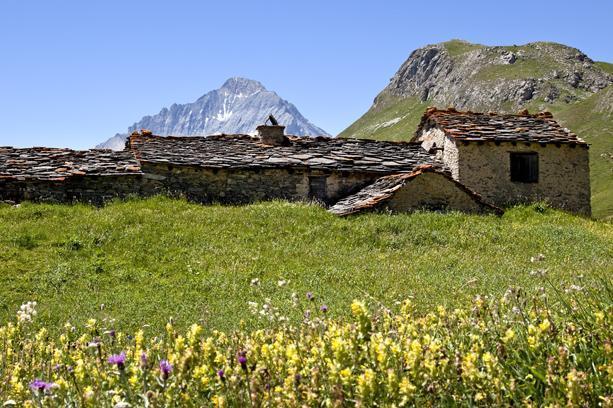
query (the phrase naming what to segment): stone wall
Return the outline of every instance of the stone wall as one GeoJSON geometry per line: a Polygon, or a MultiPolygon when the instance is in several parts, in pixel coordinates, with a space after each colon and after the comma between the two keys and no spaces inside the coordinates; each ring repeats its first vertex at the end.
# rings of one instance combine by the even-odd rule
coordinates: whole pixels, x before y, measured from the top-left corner
{"type": "Polygon", "coordinates": [[[125,198],[131,196],[147,196],[161,191],[161,187],[158,182],[151,180],[146,180],[139,174],[126,174],[107,176],[102,175],[88,176],[77,176],[69,177],[63,180],[18,179],[0,179],[0,201],[18,202],[25,201],[63,203],[83,202],[98,205],[115,198],[125,198]]]}
{"type": "Polygon", "coordinates": [[[448,210],[461,211],[471,213],[481,213],[494,211],[493,209],[480,202],[472,195],[452,180],[442,174],[434,172],[426,172],[410,180],[402,187],[394,193],[393,197],[385,202],[385,207],[389,210],[396,212],[406,212],[420,209],[435,210],[439,211],[444,210],[448,210]]]}
{"type": "Polygon", "coordinates": [[[556,144],[518,143],[514,144],[507,142],[497,145],[493,142],[458,144],[459,154],[458,181],[482,195],[487,200],[498,206],[507,206],[520,203],[528,203],[542,200],[557,208],[585,215],[591,215],[588,149],[584,146],[574,146],[566,144],[554,145],[556,144]],[[530,183],[510,181],[510,154],[513,152],[538,153],[538,182],[530,183]]]}
{"type": "Polygon", "coordinates": [[[424,133],[417,139],[420,141],[423,148],[428,151],[432,149],[436,149],[436,158],[444,163],[451,172],[453,178],[457,180],[459,176],[458,172],[459,170],[459,154],[455,142],[445,135],[443,131],[437,128],[433,128],[424,133]]]}
{"type": "Polygon", "coordinates": [[[357,191],[376,180],[381,175],[365,173],[346,173],[334,171],[311,170],[300,168],[220,169],[142,162],[142,168],[145,173],[145,178],[159,182],[167,193],[183,195],[190,200],[206,203],[215,202],[237,204],[276,199],[285,199],[293,201],[309,201],[314,200],[329,204],[357,191]],[[312,191],[317,184],[319,191],[312,191]]]}
{"type": "Polygon", "coordinates": [[[457,142],[446,136],[441,129],[432,128],[418,137],[425,149],[438,148],[437,155],[451,171],[453,178],[479,194],[487,201],[499,207],[507,207],[515,204],[546,201],[554,207],[585,215],[591,215],[588,148],[581,145],[548,143],[544,144],[520,142],[457,142]],[[511,182],[510,171],[510,156],[512,152],[538,153],[539,160],[539,180],[535,183],[511,182]]]}

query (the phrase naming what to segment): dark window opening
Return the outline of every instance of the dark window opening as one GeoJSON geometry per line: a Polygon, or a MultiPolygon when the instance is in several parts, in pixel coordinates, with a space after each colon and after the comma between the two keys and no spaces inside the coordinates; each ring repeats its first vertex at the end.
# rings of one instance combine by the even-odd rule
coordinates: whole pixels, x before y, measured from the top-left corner
{"type": "Polygon", "coordinates": [[[323,176],[313,176],[309,178],[309,199],[325,202],[327,198],[327,194],[326,181],[327,177],[323,176]]]}
{"type": "Polygon", "coordinates": [[[539,173],[538,164],[538,153],[510,153],[511,175],[511,181],[517,182],[534,183],[538,182],[539,173]]]}

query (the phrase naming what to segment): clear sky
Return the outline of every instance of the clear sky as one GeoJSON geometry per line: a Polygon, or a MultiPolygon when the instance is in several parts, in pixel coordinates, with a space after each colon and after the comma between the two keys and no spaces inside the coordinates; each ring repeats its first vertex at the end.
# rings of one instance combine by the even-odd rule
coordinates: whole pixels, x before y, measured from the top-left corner
{"type": "Polygon", "coordinates": [[[595,60],[613,62],[613,0],[545,1],[541,0],[485,1],[357,1],[286,1],[106,0],[0,0],[0,145],[90,147],[127,128],[144,115],[157,113],[163,106],[193,101],[203,94],[220,86],[230,76],[240,76],[255,79],[296,105],[307,118],[330,133],[337,134],[367,110],[373,99],[412,50],[421,46],[457,38],[489,45],[511,45],[543,40],[559,42],[579,48],[595,60]]]}

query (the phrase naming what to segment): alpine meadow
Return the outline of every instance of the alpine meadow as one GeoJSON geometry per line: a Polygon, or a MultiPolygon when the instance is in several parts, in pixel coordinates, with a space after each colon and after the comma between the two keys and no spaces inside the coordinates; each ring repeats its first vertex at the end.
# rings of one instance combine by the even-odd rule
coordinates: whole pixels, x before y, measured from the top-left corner
{"type": "Polygon", "coordinates": [[[548,4],[524,0],[509,4],[485,2],[331,2],[163,1],[43,2],[0,2],[0,111],[4,120],[0,132],[0,406],[33,408],[294,407],[613,407],[613,121],[612,4],[602,1],[548,4]]]}

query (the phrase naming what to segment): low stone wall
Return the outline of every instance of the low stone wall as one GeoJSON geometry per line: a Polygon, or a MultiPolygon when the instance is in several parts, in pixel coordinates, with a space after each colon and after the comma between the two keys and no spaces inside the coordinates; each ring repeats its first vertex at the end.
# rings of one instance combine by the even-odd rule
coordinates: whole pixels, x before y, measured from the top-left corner
{"type": "Polygon", "coordinates": [[[171,194],[183,195],[190,200],[205,203],[217,202],[232,204],[238,204],[275,199],[286,199],[292,201],[305,201],[316,200],[329,205],[375,181],[381,175],[362,173],[346,173],[331,171],[312,171],[298,168],[220,169],[141,162],[145,178],[160,183],[165,191],[171,194]]]}
{"type": "Polygon", "coordinates": [[[157,181],[144,179],[140,174],[127,174],[107,176],[102,175],[88,176],[73,176],[63,180],[15,179],[0,179],[0,201],[19,202],[23,201],[65,203],[81,202],[99,205],[115,198],[125,198],[131,196],[148,196],[163,191],[161,186],[157,181]]]}
{"type": "Polygon", "coordinates": [[[82,202],[99,205],[114,198],[125,198],[131,196],[145,197],[160,194],[184,197],[192,201],[204,203],[212,203],[241,204],[274,199],[284,199],[292,201],[319,201],[326,205],[331,204],[346,196],[354,193],[378,178],[380,174],[354,173],[288,168],[234,169],[220,169],[150,163],[143,163],[144,174],[103,176],[82,176],[70,177],[63,180],[15,179],[0,179],[0,201],[18,202],[25,201],[62,203],[82,202]]]}

